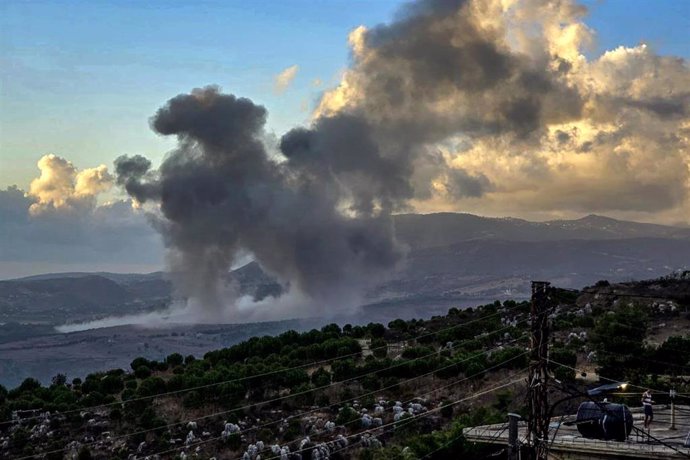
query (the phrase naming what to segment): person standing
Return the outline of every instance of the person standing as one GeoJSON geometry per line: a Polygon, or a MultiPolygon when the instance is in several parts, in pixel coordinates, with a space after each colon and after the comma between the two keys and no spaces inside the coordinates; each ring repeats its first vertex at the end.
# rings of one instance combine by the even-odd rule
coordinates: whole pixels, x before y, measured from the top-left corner
{"type": "Polygon", "coordinates": [[[648,389],[642,394],[642,401],[644,412],[644,428],[648,430],[653,420],[653,410],[652,406],[653,402],[650,388],[648,389]]]}

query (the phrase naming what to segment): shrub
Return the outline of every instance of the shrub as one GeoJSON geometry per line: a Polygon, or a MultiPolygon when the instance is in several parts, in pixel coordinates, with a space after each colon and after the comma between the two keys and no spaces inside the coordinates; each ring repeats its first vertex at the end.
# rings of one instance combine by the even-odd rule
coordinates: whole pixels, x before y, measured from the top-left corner
{"type": "Polygon", "coordinates": [[[441,403],[441,406],[440,413],[443,417],[447,418],[451,418],[453,414],[454,410],[454,408],[451,402],[451,401],[446,400],[441,403]]]}
{"type": "Polygon", "coordinates": [[[331,373],[322,368],[318,368],[311,376],[311,380],[312,384],[316,387],[322,387],[331,384],[331,373]]]}
{"type": "Polygon", "coordinates": [[[380,359],[387,357],[387,343],[384,339],[378,338],[371,341],[370,347],[374,356],[380,359]]]}
{"type": "Polygon", "coordinates": [[[340,409],[335,420],[336,424],[341,426],[344,425],[348,425],[359,419],[360,417],[359,413],[350,406],[345,406],[340,409]]]}

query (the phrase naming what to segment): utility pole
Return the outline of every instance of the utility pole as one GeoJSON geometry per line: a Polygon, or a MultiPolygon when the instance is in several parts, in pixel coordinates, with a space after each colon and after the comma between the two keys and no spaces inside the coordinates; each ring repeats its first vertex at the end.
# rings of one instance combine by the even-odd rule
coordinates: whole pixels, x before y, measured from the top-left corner
{"type": "Polygon", "coordinates": [[[520,443],[518,429],[518,422],[522,418],[519,414],[513,413],[509,413],[508,416],[509,421],[508,428],[509,437],[508,444],[509,442],[508,451],[508,460],[520,460],[520,443]]]}
{"type": "Polygon", "coordinates": [[[533,281],[531,285],[532,289],[531,306],[531,352],[528,381],[528,390],[529,394],[528,403],[529,412],[528,429],[528,440],[532,457],[537,460],[546,460],[548,447],[549,417],[549,408],[547,388],[549,378],[548,367],[548,355],[549,333],[548,315],[550,311],[550,282],[533,281]]]}

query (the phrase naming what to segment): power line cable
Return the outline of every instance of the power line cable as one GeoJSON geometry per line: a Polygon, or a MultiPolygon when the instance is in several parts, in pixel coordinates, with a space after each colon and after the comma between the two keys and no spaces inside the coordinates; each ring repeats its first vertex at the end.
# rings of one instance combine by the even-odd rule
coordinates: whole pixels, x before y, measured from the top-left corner
{"type": "MultiPolygon", "coordinates": [[[[419,399],[424,396],[427,396],[436,392],[441,391],[472,379],[489,371],[494,370],[516,359],[529,354],[526,352],[508,359],[474,374],[460,379],[440,387],[437,387],[427,392],[404,401],[403,400],[403,405],[419,399]]],[[[388,389],[392,388],[397,385],[391,385],[391,386],[369,393],[371,394],[375,394],[388,389]]],[[[327,433],[327,430],[323,430],[315,434],[317,436],[327,433]]],[[[350,401],[369,395],[368,393],[349,400],[350,401]]],[[[360,421],[359,419],[350,422],[346,422],[343,426],[360,421]]],[[[288,445],[298,440],[293,440],[287,443],[288,445]]],[[[260,426],[255,428],[258,429],[262,428],[265,426],[260,426]]],[[[518,374],[521,372],[513,373],[513,376],[518,374]]],[[[318,410],[323,410],[323,408],[319,408],[318,410]]],[[[299,414],[296,416],[300,416],[303,414],[299,414]]],[[[523,372],[525,369],[521,369],[523,372]]]]}
{"type": "MultiPolygon", "coordinates": [[[[362,432],[356,433],[343,438],[347,439],[351,438],[372,432],[376,430],[384,429],[384,433],[386,432],[385,428],[393,427],[393,429],[408,425],[420,418],[428,416],[432,413],[440,411],[443,408],[439,407],[417,415],[411,415],[411,416],[396,422],[391,422],[382,426],[369,429],[362,432]]],[[[487,390],[481,391],[461,399],[457,400],[446,406],[453,406],[498,390],[522,381],[522,377],[508,382],[504,384],[495,386],[487,390]]],[[[348,449],[356,445],[357,444],[349,444],[348,446],[334,451],[329,454],[332,455],[348,449]]],[[[297,451],[291,452],[291,454],[300,453],[309,449],[301,449],[297,451]]],[[[281,457],[278,456],[266,458],[266,460],[273,460],[281,457]]]]}
{"type": "MultiPolygon", "coordinates": [[[[119,401],[94,405],[66,411],[58,412],[63,415],[119,405],[153,399],[165,396],[176,395],[197,390],[215,387],[220,385],[238,382],[265,377],[295,370],[317,366],[339,360],[361,356],[361,351],[323,360],[311,362],[296,366],[279,369],[259,374],[241,377],[203,385],[165,392],[119,401]]],[[[472,324],[500,315],[508,311],[512,311],[520,306],[518,305],[494,313],[468,321],[459,323],[449,327],[410,338],[404,341],[416,341],[434,335],[472,324]]],[[[28,421],[43,418],[39,415],[30,417],[22,418],[21,421],[28,421]]],[[[388,344],[377,347],[369,348],[372,352],[376,350],[387,349],[389,345],[388,344]]],[[[7,424],[12,424],[16,420],[7,420],[0,422],[0,426],[7,424]]],[[[514,326],[508,326],[502,330],[508,329],[514,326]]]]}
{"type": "MultiPolygon", "coordinates": [[[[378,369],[358,376],[300,392],[279,397],[231,409],[210,414],[182,422],[173,423],[154,428],[141,430],[135,432],[114,437],[111,437],[111,441],[114,441],[127,438],[132,436],[139,435],[154,431],[171,428],[175,426],[183,425],[192,421],[196,421],[240,411],[248,409],[258,405],[274,403],[286,399],[299,396],[357,380],[370,375],[380,372],[403,366],[421,359],[425,359],[439,354],[439,350],[432,353],[395,364],[383,369],[378,369]]],[[[487,334],[490,335],[515,327],[511,325],[491,332],[487,334]]],[[[64,448],[41,453],[44,455],[62,452],[68,448],[64,448]]],[[[453,345],[449,350],[455,348],[466,342],[475,339],[469,339],[453,345]]],[[[22,460],[32,458],[32,456],[22,457],[17,460],[22,460]]],[[[95,441],[84,445],[89,446],[98,443],[95,441]]],[[[520,336],[516,341],[524,337],[520,336]]],[[[124,404],[130,402],[128,399],[124,404]]],[[[524,322],[524,319],[517,324],[524,322]]]]}
{"type": "MultiPolygon", "coordinates": [[[[435,374],[439,371],[453,367],[460,363],[465,362],[486,354],[500,347],[500,346],[481,352],[459,361],[419,376],[410,378],[389,386],[353,397],[345,400],[338,401],[325,407],[321,407],[300,413],[292,417],[301,417],[305,415],[319,411],[331,406],[351,402],[360,398],[372,395],[377,394],[405,383],[435,374]]],[[[516,359],[526,355],[529,352],[524,352],[494,365],[481,371],[441,387],[438,387],[422,395],[427,395],[447,388],[469,380],[477,376],[498,368],[516,359]]],[[[270,422],[234,433],[240,435],[247,432],[267,427],[281,422],[281,419],[276,421],[270,422]]],[[[156,453],[160,455],[184,448],[186,446],[181,446],[162,452],[156,453]]],[[[216,437],[199,442],[199,444],[216,441],[221,439],[221,437],[216,437]]],[[[510,343],[514,343],[527,336],[521,336],[510,343]]],[[[421,396],[416,396],[409,401],[417,399],[421,396]]],[[[294,442],[294,440],[288,443],[294,442]]]]}

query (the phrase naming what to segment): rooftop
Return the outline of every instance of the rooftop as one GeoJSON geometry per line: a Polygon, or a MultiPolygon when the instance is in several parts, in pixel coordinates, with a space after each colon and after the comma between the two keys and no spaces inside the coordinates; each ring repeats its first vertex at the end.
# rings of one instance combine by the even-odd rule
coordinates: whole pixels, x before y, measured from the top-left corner
{"type": "MultiPolygon", "coordinates": [[[[566,425],[567,422],[575,420],[575,415],[553,418],[551,423],[549,456],[558,459],[596,459],[619,458],[652,459],[690,459],[690,447],[683,446],[690,433],[690,405],[676,405],[676,429],[671,431],[671,406],[654,406],[654,420],[648,437],[634,430],[626,442],[607,441],[583,438],[575,425],[566,425]]],[[[508,445],[508,432],[507,423],[466,428],[463,435],[470,441],[504,445],[508,445]]],[[[635,427],[643,428],[643,415],[640,408],[631,408],[635,427]]],[[[526,422],[519,422],[518,435],[522,443],[526,443],[527,427],[526,422]]]]}

